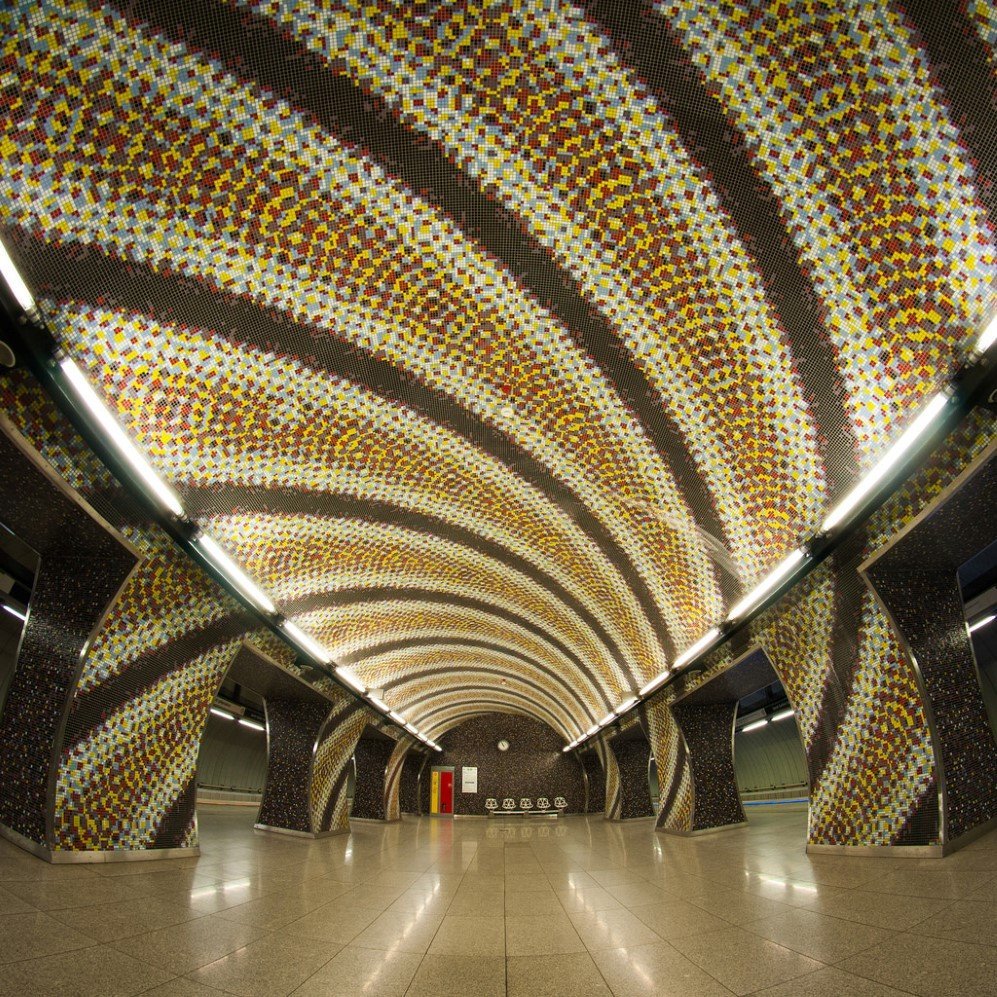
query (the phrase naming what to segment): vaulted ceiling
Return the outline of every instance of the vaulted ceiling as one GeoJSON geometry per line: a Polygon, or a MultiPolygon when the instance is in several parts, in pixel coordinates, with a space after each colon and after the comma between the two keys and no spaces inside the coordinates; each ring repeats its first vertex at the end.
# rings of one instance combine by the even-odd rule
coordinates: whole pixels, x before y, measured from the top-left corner
{"type": "Polygon", "coordinates": [[[652,677],[721,617],[738,594],[817,528],[834,497],[856,480],[965,355],[994,303],[994,80],[997,15],[989,3],[734,2],[446,3],[217,0],[24,3],[5,9],[0,128],[0,232],[40,299],[50,326],[194,515],[272,592],[284,611],[428,733],[486,709],[526,711],[574,737],[652,677]]]}

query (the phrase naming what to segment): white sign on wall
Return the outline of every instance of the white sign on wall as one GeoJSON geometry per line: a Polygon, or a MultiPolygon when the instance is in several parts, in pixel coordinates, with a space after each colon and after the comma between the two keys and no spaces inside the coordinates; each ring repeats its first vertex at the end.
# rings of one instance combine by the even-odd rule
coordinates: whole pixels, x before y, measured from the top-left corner
{"type": "Polygon", "coordinates": [[[462,793],[467,793],[476,794],[478,790],[477,787],[477,767],[462,767],[462,782],[461,789],[462,793]]]}

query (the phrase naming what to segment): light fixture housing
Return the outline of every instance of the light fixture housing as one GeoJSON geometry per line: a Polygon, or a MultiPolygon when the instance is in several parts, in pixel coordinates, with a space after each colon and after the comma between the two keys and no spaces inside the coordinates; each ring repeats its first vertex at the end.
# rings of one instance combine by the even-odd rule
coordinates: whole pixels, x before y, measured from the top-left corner
{"type": "Polygon", "coordinates": [[[149,462],[127,435],[75,362],[70,357],[61,360],[59,367],[72,390],[72,394],[92,415],[102,430],[109,444],[138,477],[149,495],[158,505],[179,519],[185,514],[179,498],[170,486],[162,479],[149,462]]]}
{"type": "Polygon", "coordinates": [[[596,724],[588,729],[585,733],[584,737],[589,737],[593,735],[598,732],[600,728],[598,724],[596,724]]]}
{"type": "Polygon", "coordinates": [[[860,505],[864,499],[881,485],[889,473],[913,447],[918,440],[930,429],[949,402],[950,396],[945,390],[934,395],[914,420],[877,461],[867,474],[844,496],[824,519],[821,528],[825,534],[845,522],[860,505]]]}
{"type": "Polygon", "coordinates": [[[671,670],[665,670],[645,685],[639,691],[639,696],[645,697],[665,683],[671,674],[671,670]]]}
{"type": "Polygon", "coordinates": [[[214,706],[209,707],[210,713],[221,718],[232,720],[238,719],[235,715],[219,708],[214,706]]]}
{"type": "Polygon", "coordinates": [[[29,312],[36,308],[36,302],[2,241],[0,241],[0,271],[12,295],[23,310],[29,312]]]}
{"type": "Polygon", "coordinates": [[[738,730],[741,732],[748,732],[763,727],[769,723],[768,719],[763,718],[748,724],[738,730]]]}
{"type": "Polygon", "coordinates": [[[997,614],[990,614],[979,619],[968,625],[968,631],[971,634],[979,630],[988,625],[997,619],[997,614]]]}
{"type": "Polygon", "coordinates": [[[331,655],[318,641],[291,621],[286,620],[281,623],[282,630],[317,660],[324,664],[330,664],[332,660],[331,655]]]}
{"type": "Polygon", "coordinates": [[[386,703],[381,699],[374,695],[368,695],[368,701],[377,708],[383,712],[391,714],[386,703]]]}
{"type": "Polygon", "coordinates": [[[614,722],[617,718],[615,711],[610,713],[600,720],[598,725],[600,728],[608,725],[614,722]]]}
{"type": "Polygon", "coordinates": [[[348,669],[341,667],[336,667],[334,670],[338,678],[345,684],[358,693],[363,694],[366,692],[366,688],[360,680],[348,669]]]}
{"type": "Polygon", "coordinates": [[[6,612],[24,622],[27,620],[27,614],[22,612],[11,604],[3,602],[2,607],[6,612]]]}
{"type": "Polygon", "coordinates": [[[243,717],[238,719],[238,723],[243,726],[259,731],[265,731],[266,729],[265,725],[261,724],[254,720],[243,717]]]}
{"type": "Polygon", "coordinates": [[[777,722],[794,717],[795,713],[794,708],[788,708],[774,714],[768,718],[770,722],[777,722]]]}
{"type": "Polygon", "coordinates": [[[672,670],[677,669],[682,667],[693,660],[701,653],[709,647],[720,635],[720,629],[717,627],[713,627],[704,634],[688,648],[679,655],[672,664],[672,670]]]}
{"type": "Polygon", "coordinates": [[[260,587],[210,535],[199,531],[195,539],[196,545],[209,562],[249,601],[262,611],[271,614],[276,612],[276,606],[269,597],[260,587]]]}
{"type": "Polygon", "coordinates": [[[639,700],[637,696],[632,696],[617,706],[614,711],[617,715],[621,715],[625,713],[635,706],[636,706],[639,700]]]}
{"type": "Polygon", "coordinates": [[[789,554],[750,591],[729,610],[728,620],[733,621],[748,614],[759,605],[786,579],[805,561],[808,555],[804,548],[797,548],[789,554]]]}

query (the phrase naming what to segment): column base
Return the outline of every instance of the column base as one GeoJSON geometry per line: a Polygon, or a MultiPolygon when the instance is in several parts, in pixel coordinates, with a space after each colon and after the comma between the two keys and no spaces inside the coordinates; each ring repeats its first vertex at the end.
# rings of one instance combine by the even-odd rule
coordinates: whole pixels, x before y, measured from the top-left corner
{"type": "Polygon", "coordinates": [[[728,830],[746,827],[748,824],[747,820],[741,822],[715,827],[698,829],[687,831],[676,830],[667,828],[656,828],[657,833],[661,833],[683,837],[695,837],[723,832],[728,830]]]}
{"type": "Polygon", "coordinates": [[[201,852],[199,846],[176,848],[143,849],[87,850],[74,851],[61,849],[53,849],[33,841],[5,825],[0,825],[0,836],[37,857],[52,864],[90,864],[200,857],[201,852]]]}
{"type": "Polygon", "coordinates": [[[270,833],[309,839],[317,839],[350,833],[348,831],[334,830],[319,832],[302,831],[294,829],[285,828],[257,823],[253,825],[255,830],[270,833]]]}

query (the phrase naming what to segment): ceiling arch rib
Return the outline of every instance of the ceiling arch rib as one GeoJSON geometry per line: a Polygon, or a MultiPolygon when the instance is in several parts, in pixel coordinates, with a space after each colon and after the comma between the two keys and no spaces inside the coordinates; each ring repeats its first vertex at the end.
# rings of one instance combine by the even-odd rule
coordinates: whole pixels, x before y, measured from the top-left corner
{"type": "Polygon", "coordinates": [[[251,512],[207,519],[203,524],[258,578],[262,580],[270,594],[287,607],[315,594],[361,591],[432,591],[438,597],[468,598],[506,614],[512,614],[551,636],[589,667],[602,686],[611,692],[638,681],[572,610],[527,576],[437,535],[432,537],[390,524],[373,524],[353,519],[251,512]]]}
{"type": "Polygon", "coordinates": [[[545,697],[540,697],[528,686],[510,679],[508,685],[500,687],[482,685],[474,682],[475,675],[471,674],[461,683],[458,677],[452,684],[443,685],[436,683],[420,687],[414,684],[406,693],[406,716],[422,730],[431,730],[433,713],[437,709],[465,706],[468,711],[478,711],[482,707],[503,703],[517,706],[524,712],[550,725],[569,741],[581,733],[557,701],[552,702],[545,697]]]}
{"type": "MultiPolygon", "coordinates": [[[[210,64],[150,40],[132,69],[144,78],[167,78],[179,70],[192,80],[211,80],[211,99],[198,104],[196,115],[169,90],[148,97],[135,87],[116,89],[118,105],[151,139],[158,129],[184,121],[183,145],[169,154],[195,165],[205,160],[192,149],[208,142],[212,149],[233,129],[254,135],[252,154],[235,164],[247,174],[231,180],[234,191],[270,172],[300,186],[251,212],[227,190],[213,190],[210,213],[185,183],[165,183],[159,170],[137,172],[112,157],[86,165],[105,174],[111,196],[142,204],[147,217],[141,240],[124,221],[124,207],[110,201],[98,225],[77,214],[69,222],[66,237],[108,243],[131,256],[211,284],[234,287],[265,301],[292,302],[302,319],[323,317],[342,336],[381,353],[412,375],[440,388],[500,426],[565,479],[631,553],[677,639],[690,639],[720,612],[715,573],[667,463],[646,438],[616,394],[612,381],[593,369],[591,357],[499,267],[437,211],[432,210],[366,160],[335,144],[304,120],[212,70],[210,64]],[[328,234],[318,238],[305,220],[317,211],[328,234]],[[641,516],[634,504],[654,508],[661,516],[641,516]],[[286,267],[289,244],[301,266],[286,267]],[[177,214],[197,220],[177,231],[177,214]],[[486,358],[478,347],[483,341],[492,344],[486,358]],[[350,252],[331,252],[341,242],[350,252]],[[385,231],[373,242],[372,230],[385,231]]],[[[89,43],[130,59],[136,49],[125,21],[106,17],[93,24],[89,43]]],[[[28,227],[38,227],[30,199],[19,198],[16,211],[28,227]]],[[[49,180],[60,197],[60,165],[49,180]]],[[[39,77],[33,82],[43,91],[51,88],[51,78],[39,77]]]]}
{"type": "Polygon", "coordinates": [[[563,696],[577,708],[577,715],[582,718],[587,716],[591,724],[599,719],[591,702],[584,699],[579,691],[560,672],[556,672],[514,649],[482,640],[464,639],[441,636],[432,636],[393,641],[375,646],[368,653],[364,652],[339,658],[342,664],[357,665],[356,670],[370,688],[391,689],[403,675],[428,678],[447,667],[440,663],[455,653],[468,651],[486,652],[495,658],[494,671],[501,676],[510,663],[522,673],[523,667],[536,678],[557,687],[563,696]],[[421,657],[423,664],[427,658],[432,666],[418,672],[421,657]]]}
{"type": "Polygon", "coordinates": [[[355,593],[357,600],[336,605],[316,599],[310,607],[293,614],[295,622],[317,636],[338,661],[385,641],[433,637],[442,632],[452,637],[487,641],[510,651],[514,657],[526,657],[552,675],[558,675],[569,681],[594,713],[613,708],[614,701],[597,683],[584,664],[566,655],[543,632],[524,626],[521,620],[496,614],[486,605],[459,605],[455,600],[441,597],[436,603],[417,598],[403,598],[389,590],[381,599],[372,598],[370,593],[355,593]]]}
{"type": "Polygon", "coordinates": [[[408,680],[429,679],[442,675],[449,676],[467,669],[489,675],[501,685],[503,679],[514,676],[533,685],[553,697],[559,697],[582,727],[587,727],[601,718],[591,702],[587,702],[565,679],[534,661],[496,645],[473,646],[469,644],[432,642],[368,657],[357,663],[355,670],[369,688],[383,688],[388,704],[393,706],[392,691],[408,680]]]}

